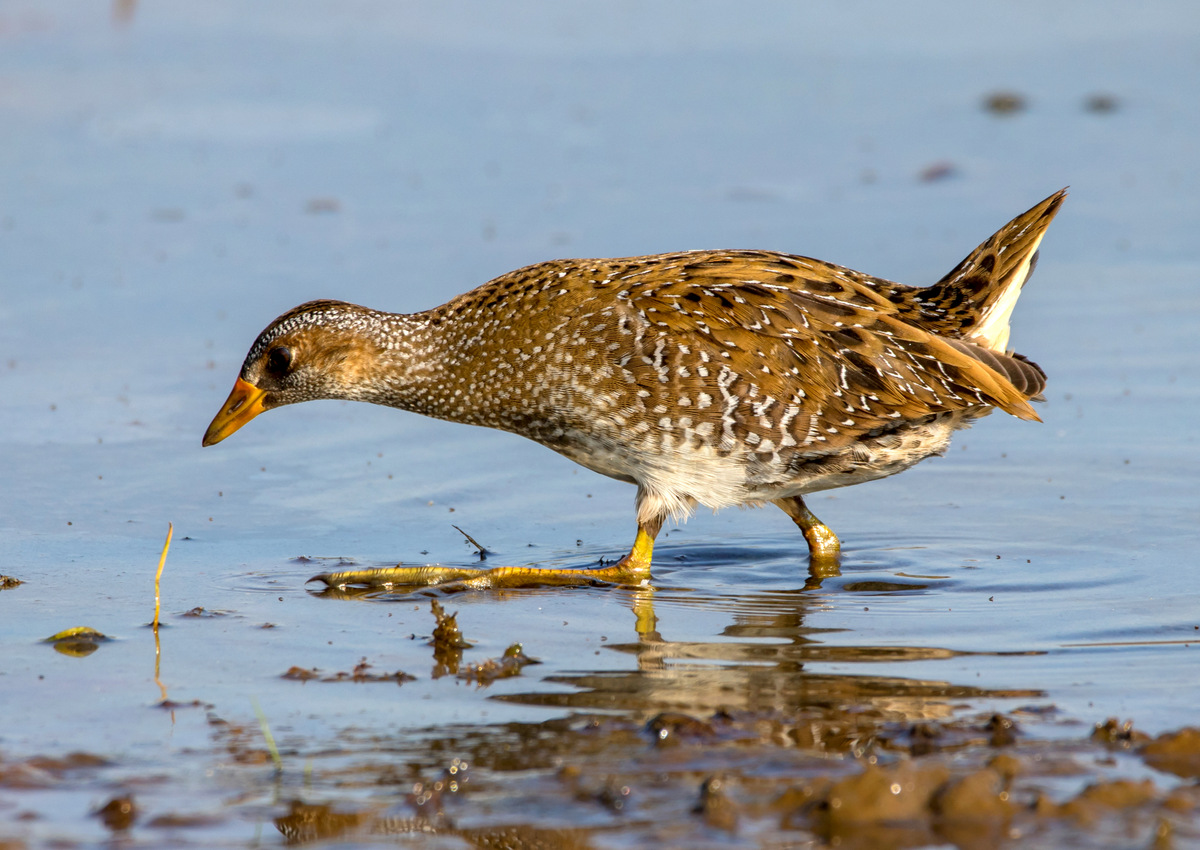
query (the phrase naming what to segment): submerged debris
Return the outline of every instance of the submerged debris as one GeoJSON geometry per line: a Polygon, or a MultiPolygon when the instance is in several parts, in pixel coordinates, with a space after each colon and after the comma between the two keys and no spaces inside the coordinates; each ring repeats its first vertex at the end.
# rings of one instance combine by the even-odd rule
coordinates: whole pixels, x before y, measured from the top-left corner
{"type": "Polygon", "coordinates": [[[491,552],[475,540],[472,536],[456,525],[451,526],[461,533],[471,545],[475,547],[478,553],[480,561],[484,561],[491,552]]]}
{"type": "Polygon", "coordinates": [[[732,833],[737,830],[739,815],[738,806],[727,796],[727,781],[720,775],[707,778],[701,785],[699,801],[692,811],[701,815],[706,825],[710,827],[732,833]]]}
{"type": "Polygon", "coordinates": [[[1186,727],[1175,732],[1165,733],[1141,747],[1141,755],[1150,766],[1186,779],[1200,779],[1200,728],[1186,727]]]}
{"type": "Polygon", "coordinates": [[[184,612],[180,616],[186,618],[199,618],[204,619],[228,616],[232,612],[217,610],[208,610],[201,606],[197,606],[184,612]]]}
{"type": "MultiPolygon", "coordinates": [[[[1166,776],[1097,775],[1111,752],[1108,745],[1085,731],[1074,739],[1025,735],[998,753],[984,732],[990,715],[943,717],[927,724],[942,747],[917,758],[909,752],[919,723],[843,706],[715,713],[706,720],[682,713],[660,715],[646,727],[610,714],[574,714],[541,722],[445,727],[418,738],[392,731],[348,734],[343,747],[330,748],[325,740],[290,749],[285,759],[324,797],[319,805],[294,801],[274,824],[290,844],[367,836],[440,836],[445,846],[589,848],[595,846],[787,846],[890,847],[953,846],[968,848],[1038,847],[1157,848],[1200,846],[1200,785],[1166,776]],[[813,722],[867,736],[871,747],[846,736],[813,735],[817,746],[798,746],[788,731],[813,722]],[[649,728],[692,734],[687,744],[663,748],[638,730],[649,728]],[[363,801],[363,788],[385,789],[381,800],[363,801]],[[346,758],[386,752],[388,758],[346,758]]],[[[93,787],[112,766],[96,757],[0,762],[0,788],[54,788],[64,781],[93,787]]],[[[234,764],[259,772],[269,759],[257,730],[211,718],[214,739],[234,764]]],[[[1191,759],[1200,731],[1188,726],[1131,748],[1121,761],[1134,760],[1158,770],[1168,769],[1167,754],[1191,759]]]]}
{"type": "Polygon", "coordinates": [[[444,609],[437,600],[431,600],[431,611],[435,617],[436,623],[430,642],[434,649],[435,665],[431,676],[435,679],[445,675],[457,675],[462,658],[463,650],[472,646],[464,637],[456,622],[456,614],[446,614],[444,609]]]}
{"type": "MultiPolygon", "coordinates": [[[[622,783],[614,777],[609,777],[604,783],[603,787],[591,797],[606,809],[614,813],[621,813],[627,811],[632,795],[632,788],[627,784],[622,783]]],[[[588,799],[584,795],[581,799],[588,799]]]]}
{"type": "Polygon", "coordinates": [[[1116,96],[1106,93],[1095,93],[1086,97],[1084,101],[1084,108],[1087,112],[1099,114],[1103,114],[1115,112],[1119,107],[1119,101],[1116,96]]]}
{"type": "Polygon", "coordinates": [[[132,796],[114,797],[94,813],[112,832],[122,832],[128,830],[133,824],[137,817],[137,807],[132,796]]]}
{"type": "Polygon", "coordinates": [[[443,815],[444,798],[447,794],[454,795],[464,791],[470,778],[469,763],[456,757],[435,781],[418,781],[413,783],[411,792],[406,799],[419,816],[430,822],[441,819],[443,815]]]}
{"type": "Polygon", "coordinates": [[[918,179],[922,182],[934,182],[954,177],[958,175],[958,170],[954,164],[948,161],[943,160],[934,162],[922,168],[918,175],[918,179]]]}
{"type": "Polygon", "coordinates": [[[97,630],[90,627],[82,626],[77,627],[72,627],[61,631],[45,639],[44,642],[53,643],[64,641],[85,639],[83,640],[103,641],[108,640],[107,636],[97,630]]]}
{"type": "Polygon", "coordinates": [[[302,668],[298,666],[293,666],[280,677],[280,678],[301,681],[307,681],[313,679],[319,679],[321,675],[320,671],[316,668],[302,668]]]}
{"type": "Polygon", "coordinates": [[[214,705],[197,700],[193,700],[186,702],[180,702],[168,699],[164,699],[154,705],[155,708],[172,711],[190,708],[197,708],[212,709],[214,705]]]}
{"type": "Polygon", "coordinates": [[[930,811],[942,821],[971,823],[990,822],[999,824],[1006,821],[1012,816],[1014,808],[1009,790],[1012,777],[1003,770],[1007,765],[990,765],[985,768],[945,781],[938,787],[930,801],[930,811]]]}
{"type": "Polygon", "coordinates": [[[74,776],[97,772],[113,765],[108,759],[91,753],[77,751],[61,756],[48,756],[36,755],[20,760],[0,758],[0,788],[11,790],[52,789],[74,776]]]}
{"type": "Polygon", "coordinates": [[[381,682],[393,682],[398,685],[411,681],[415,681],[416,677],[401,671],[390,673],[371,673],[371,666],[364,657],[350,672],[342,671],[326,675],[317,668],[304,668],[294,665],[280,677],[285,679],[306,682],[310,680],[318,680],[324,682],[349,682],[358,683],[381,682]]]}
{"type": "Polygon", "coordinates": [[[716,740],[717,731],[711,723],[685,714],[673,712],[662,712],[647,722],[646,729],[656,745],[674,745],[684,742],[701,743],[716,740]]]}
{"type": "Polygon", "coordinates": [[[1100,743],[1113,747],[1127,748],[1132,745],[1150,740],[1149,736],[1134,729],[1133,722],[1129,720],[1122,723],[1115,718],[1109,718],[1103,723],[1096,724],[1091,735],[1091,740],[1100,743]]]}
{"type": "Polygon", "coordinates": [[[514,643],[507,648],[500,659],[490,659],[478,664],[470,664],[458,671],[458,678],[475,682],[482,687],[490,684],[495,680],[519,675],[524,666],[541,663],[525,655],[521,643],[514,643]]]}
{"type": "Polygon", "coordinates": [[[453,614],[446,614],[444,609],[437,600],[431,600],[431,610],[436,620],[431,642],[435,649],[462,649],[469,648],[473,645],[466,641],[456,622],[457,612],[453,614]]]}
{"type": "Polygon", "coordinates": [[[1021,94],[1010,91],[998,91],[986,95],[983,101],[983,108],[991,114],[999,116],[1009,116],[1024,111],[1027,106],[1026,98],[1021,94]]]}
{"type": "Polygon", "coordinates": [[[1042,818],[1062,818],[1072,820],[1081,825],[1096,825],[1115,810],[1127,809],[1142,806],[1155,800],[1158,794],[1153,782],[1147,779],[1140,781],[1122,779],[1090,784],[1074,797],[1058,805],[1044,795],[1038,797],[1034,811],[1042,818]]]}
{"type": "Polygon", "coordinates": [[[909,748],[912,755],[917,756],[927,755],[936,751],[940,748],[940,740],[942,736],[942,729],[934,723],[921,722],[913,725],[908,731],[910,743],[909,748]]]}
{"type": "Polygon", "coordinates": [[[96,651],[101,643],[111,640],[105,635],[92,627],[81,626],[66,629],[46,638],[43,642],[52,644],[59,653],[74,657],[85,657],[96,651]]]}
{"type": "Polygon", "coordinates": [[[993,714],[984,727],[989,734],[989,744],[993,747],[1004,747],[1015,743],[1019,730],[1015,722],[1009,718],[999,714],[993,714]]]}

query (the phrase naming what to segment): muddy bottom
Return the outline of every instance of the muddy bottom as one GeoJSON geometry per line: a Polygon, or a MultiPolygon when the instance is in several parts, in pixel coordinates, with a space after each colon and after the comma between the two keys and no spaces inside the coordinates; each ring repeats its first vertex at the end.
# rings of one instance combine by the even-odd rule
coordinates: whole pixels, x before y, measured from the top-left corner
{"type": "Polygon", "coordinates": [[[323,764],[319,754],[294,754],[312,762],[309,789],[281,777],[275,790],[288,808],[271,822],[289,842],[298,844],[335,838],[365,845],[405,836],[440,837],[432,846],[463,847],[763,846],[916,847],[942,843],[964,848],[1170,846],[1200,840],[1196,819],[1200,790],[1193,784],[1157,783],[1149,778],[1092,781],[1095,764],[1122,761],[1176,770],[1187,780],[1200,772],[1200,732],[1189,728],[1147,742],[1127,726],[1109,722],[1079,740],[1023,741],[1020,712],[936,723],[888,720],[886,711],[865,707],[814,709],[783,714],[724,713],[702,718],[666,712],[643,724],[622,718],[581,714],[553,722],[439,731],[418,747],[387,739],[356,741],[355,748],[373,748],[388,755],[344,768],[323,764]]]}
{"type": "MultiPolygon", "coordinates": [[[[1186,847],[1200,844],[1200,728],[1186,727],[1151,736],[1116,718],[1089,724],[1066,715],[1039,690],[989,689],[913,678],[805,672],[805,665],[837,660],[868,665],[890,657],[939,654],[929,649],[826,645],[795,621],[758,622],[727,641],[673,643],[652,630],[624,643],[607,641],[600,655],[632,659],[631,666],[539,673],[542,664],[514,643],[494,656],[470,639],[470,621],[484,611],[467,596],[436,597],[374,592],[341,601],[402,607],[421,631],[406,635],[406,666],[364,656],[344,668],[292,664],[272,678],[274,708],[230,715],[209,702],[173,699],[159,677],[162,698],[153,711],[182,739],[148,760],[137,748],[0,758],[0,848],[91,846],[108,833],[124,847],[257,845],[587,848],[616,847],[1047,847],[1186,847]],[[510,706],[525,713],[551,709],[551,719],[404,726],[404,707],[423,697],[422,687],[454,700],[510,706]],[[338,715],[374,699],[393,709],[347,721],[338,715]],[[978,709],[988,703],[1009,706],[1002,713],[978,709]]],[[[201,626],[241,615],[196,607],[172,616],[153,642],[158,654],[173,622],[201,626]]],[[[646,595],[612,589],[647,622],[646,595]]],[[[86,654],[54,644],[60,656],[74,660],[101,657],[103,642],[86,654]]],[[[314,654],[311,643],[288,651],[314,654]]]]}

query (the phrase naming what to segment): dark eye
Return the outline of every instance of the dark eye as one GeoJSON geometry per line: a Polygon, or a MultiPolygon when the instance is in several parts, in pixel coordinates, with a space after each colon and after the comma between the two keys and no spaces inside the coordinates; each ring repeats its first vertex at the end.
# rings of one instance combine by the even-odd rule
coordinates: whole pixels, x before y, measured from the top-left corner
{"type": "Polygon", "coordinates": [[[286,346],[279,346],[270,350],[267,356],[266,367],[269,372],[276,376],[283,376],[290,370],[293,360],[294,355],[292,349],[286,346]]]}

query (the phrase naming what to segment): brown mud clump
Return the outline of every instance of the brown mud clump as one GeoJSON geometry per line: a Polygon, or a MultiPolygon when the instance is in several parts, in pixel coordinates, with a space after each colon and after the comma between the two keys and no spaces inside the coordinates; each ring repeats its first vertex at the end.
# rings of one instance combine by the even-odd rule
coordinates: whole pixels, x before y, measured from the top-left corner
{"type": "Polygon", "coordinates": [[[998,116],[1011,116],[1024,111],[1027,107],[1027,102],[1025,97],[1019,93],[1011,91],[996,91],[985,96],[983,100],[983,107],[986,112],[998,116]]]}
{"type": "Polygon", "coordinates": [[[94,813],[112,832],[123,832],[131,828],[139,814],[134,799],[130,796],[114,797],[94,813]]]}
{"type": "Polygon", "coordinates": [[[1187,779],[1195,780],[1200,778],[1200,728],[1186,727],[1175,732],[1163,734],[1141,747],[1141,756],[1150,767],[1187,779]]]}
{"type": "Polygon", "coordinates": [[[528,665],[541,663],[525,654],[521,644],[517,643],[509,646],[500,658],[487,660],[477,664],[469,664],[459,670],[457,674],[458,678],[476,683],[483,688],[496,680],[520,675],[523,668],[528,665]]]}
{"type": "MultiPolygon", "coordinates": [[[[324,789],[321,800],[292,802],[275,824],[290,843],[398,836],[439,837],[450,846],[540,846],[566,848],[601,846],[830,846],[844,850],[938,846],[978,850],[1018,847],[1173,848],[1200,846],[1200,786],[1177,780],[1197,751],[1197,729],[1186,728],[1145,741],[1129,724],[1114,723],[1079,729],[1078,737],[1013,736],[997,750],[993,734],[999,725],[1012,733],[1011,717],[1037,716],[1018,708],[1001,723],[991,714],[913,722],[888,718],[859,709],[826,707],[818,709],[755,711],[718,710],[707,716],[665,711],[640,724],[630,717],[579,713],[542,722],[443,727],[426,740],[396,739],[383,731],[362,741],[365,751],[394,753],[387,759],[363,759],[348,767],[345,751],[294,752],[287,758],[303,767],[313,788],[324,789]],[[1135,758],[1158,772],[1173,767],[1181,773],[1131,776],[1120,767],[1135,758]],[[794,735],[795,729],[815,726],[841,731],[794,735]],[[1119,762],[1112,759],[1113,747],[1126,749],[1119,762]],[[911,755],[931,744],[926,755],[911,755]]],[[[261,762],[255,730],[224,725],[216,731],[238,763],[261,762]]]]}
{"type": "Polygon", "coordinates": [[[432,675],[435,679],[447,675],[457,675],[462,658],[463,650],[472,646],[465,638],[456,621],[457,613],[447,614],[441,604],[436,600],[431,600],[431,609],[436,621],[431,640],[435,664],[432,675]]]}
{"type": "Polygon", "coordinates": [[[304,668],[294,665],[280,677],[284,679],[305,682],[312,680],[324,682],[342,682],[363,683],[390,682],[400,685],[410,681],[415,681],[416,677],[401,671],[390,673],[383,672],[377,673],[372,671],[372,665],[364,658],[350,671],[341,671],[331,674],[324,674],[317,668],[304,668]]]}
{"type": "Polygon", "coordinates": [[[95,652],[101,644],[110,640],[107,636],[92,627],[80,626],[63,630],[45,639],[44,642],[52,644],[55,650],[64,655],[80,658],[85,657],[95,652]]]}

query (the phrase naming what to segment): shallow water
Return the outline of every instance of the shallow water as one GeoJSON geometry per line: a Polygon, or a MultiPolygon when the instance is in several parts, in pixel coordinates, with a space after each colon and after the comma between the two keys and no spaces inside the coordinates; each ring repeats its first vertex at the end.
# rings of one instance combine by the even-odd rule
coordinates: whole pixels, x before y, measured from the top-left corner
{"type": "Polygon", "coordinates": [[[0,846],[92,846],[119,832],[126,846],[282,844],[288,841],[435,846],[823,846],[1130,846],[1200,846],[1194,771],[1166,769],[1141,740],[1092,741],[1092,726],[1114,716],[1152,737],[1200,723],[1200,579],[1197,575],[1200,274],[1195,40],[1200,20],[1184,2],[1133,11],[1120,4],[922,4],[919,15],[831,4],[549,5],[254,4],[16,3],[0,4],[0,530],[0,572],[25,582],[0,594],[0,846]],[[356,404],[319,403],[269,414],[215,449],[198,445],[256,333],[279,312],[312,297],[335,297],[396,311],[426,308],[506,270],[553,256],[612,256],[702,247],[761,247],[797,251],[911,283],[934,280],[1003,222],[1066,183],[1073,187],[1015,317],[1013,345],[1045,367],[1051,381],[1039,426],[995,414],[957,438],[949,454],[893,479],[815,497],[810,504],[846,544],[841,576],[810,579],[801,538],[777,510],[701,514],[659,537],[653,593],[601,587],[439,596],[470,641],[460,671],[520,644],[539,664],[481,686],[433,657],[431,593],[324,594],[305,580],[332,567],[478,562],[458,526],[492,551],[487,563],[588,565],[621,554],[633,540],[632,487],[603,479],[521,439],[356,404]],[[891,825],[851,828],[795,801],[805,785],[861,774],[868,763],[982,771],[998,751],[1021,761],[1010,814],[957,832],[943,801],[891,825]],[[1150,781],[1150,797],[1079,816],[1082,788],[1106,780],[1150,781]],[[84,624],[111,637],[82,657],[58,653],[41,639],[84,624]],[[152,632],[153,576],[168,521],[176,528],[162,584],[165,628],[152,632]],[[992,91],[1017,92],[1026,108],[1003,116],[982,108],[992,91]],[[91,813],[128,796],[136,807],[128,829],[91,813]],[[413,682],[352,680],[361,659],[370,675],[410,673],[413,682]],[[988,730],[994,713],[1017,723],[1012,744],[988,730]],[[429,791],[466,762],[462,789],[429,791]],[[1116,99],[1112,112],[1086,108],[1095,93],[1116,99]],[[701,782],[717,774],[728,784],[702,797],[701,782]],[[318,671],[316,679],[282,678],[292,667],[318,671]],[[258,717],[278,745],[278,770],[258,717]]]}

